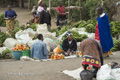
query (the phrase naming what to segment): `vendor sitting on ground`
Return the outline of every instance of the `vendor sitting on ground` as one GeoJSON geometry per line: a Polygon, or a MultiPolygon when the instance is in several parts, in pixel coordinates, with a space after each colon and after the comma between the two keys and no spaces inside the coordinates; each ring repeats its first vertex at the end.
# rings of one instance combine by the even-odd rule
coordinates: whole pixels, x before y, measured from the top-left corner
{"type": "Polygon", "coordinates": [[[64,40],[62,45],[63,51],[64,49],[64,54],[65,56],[69,56],[73,54],[75,54],[75,53],[77,49],[77,44],[76,40],[73,39],[72,34],[69,30],[66,35],[67,37],[68,38],[64,40]]]}
{"type": "Polygon", "coordinates": [[[39,40],[39,41],[35,43],[32,47],[31,52],[31,58],[38,59],[38,60],[41,59],[47,59],[48,57],[48,53],[46,45],[43,41],[43,35],[42,34],[38,34],[37,37],[39,40]]]}

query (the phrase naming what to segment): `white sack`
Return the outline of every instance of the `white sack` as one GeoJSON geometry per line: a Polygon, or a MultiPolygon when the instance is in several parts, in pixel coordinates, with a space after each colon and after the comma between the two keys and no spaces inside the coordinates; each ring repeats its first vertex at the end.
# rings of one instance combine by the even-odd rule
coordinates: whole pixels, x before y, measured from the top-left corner
{"type": "Polygon", "coordinates": [[[99,71],[98,69],[97,76],[97,80],[115,80],[115,79],[111,74],[111,67],[107,64],[103,65],[100,69],[99,71]]]}
{"type": "Polygon", "coordinates": [[[18,31],[15,35],[16,39],[22,44],[26,44],[27,42],[32,41],[32,39],[29,35],[28,31],[26,30],[23,31],[22,30],[18,31]]]}
{"type": "Polygon", "coordinates": [[[11,38],[7,38],[3,44],[4,44],[4,46],[11,50],[13,49],[18,42],[16,39],[11,38]]]}

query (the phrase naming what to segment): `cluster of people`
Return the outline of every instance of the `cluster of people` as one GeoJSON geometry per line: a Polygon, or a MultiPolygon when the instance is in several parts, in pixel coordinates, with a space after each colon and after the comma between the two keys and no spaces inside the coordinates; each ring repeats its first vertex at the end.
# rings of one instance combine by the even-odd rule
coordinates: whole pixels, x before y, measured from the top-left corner
{"type": "MultiPolygon", "coordinates": [[[[100,7],[98,7],[96,11],[97,11],[98,15],[97,22],[98,20],[98,23],[96,27],[95,38],[96,39],[86,39],[81,42],[80,47],[81,45],[82,60],[82,64],[85,70],[89,65],[92,65],[95,70],[93,71],[96,73],[103,63],[103,57],[106,57],[110,55],[108,54],[112,52],[110,50],[113,46],[113,41],[110,30],[110,26],[107,14],[102,11],[104,10],[100,7]]],[[[37,9],[35,5],[32,10],[34,18],[34,22],[40,24],[46,23],[48,26],[48,31],[50,31],[51,21],[51,16],[49,12],[47,10],[47,5],[43,3],[43,1],[41,0],[38,2],[39,6],[37,9]]],[[[35,43],[32,47],[31,52],[31,58],[42,59],[47,59],[48,57],[48,53],[46,45],[43,41],[43,36],[42,34],[38,34],[37,39],[38,37],[39,41],[35,43]]],[[[76,53],[77,47],[77,43],[75,39],[73,39],[72,34],[69,30],[66,34],[67,37],[68,38],[63,41],[62,46],[64,52],[62,53],[66,56],[69,56],[76,53]]],[[[10,6],[8,6],[8,10],[5,13],[6,24],[8,33],[14,29],[14,21],[17,16],[16,12],[10,8],[12,7],[10,6]]],[[[62,2],[59,2],[60,6],[56,9],[58,14],[57,19],[57,25],[63,26],[62,25],[66,24],[66,17],[65,8],[66,7],[62,6],[62,2]]]]}
{"type": "MultiPolygon", "coordinates": [[[[47,26],[48,30],[49,31],[50,31],[51,23],[51,16],[49,12],[47,10],[47,5],[41,0],[39,0],[38,3],[38,8],[35,6],[34,5],[32,11],[34,19],[33,20],[34,23],[42,24],[46,23],[48,27],[47,26]]],[[[59,31],[62,26],[67,24],[66,15],[68,12],[65,13],[65,7],[63,6],[61,1],[59,1],[59,5],[56,9],[56,10],[58,14],[57,16],[57,20],[56,25],[61,27],[57,28],[59,29],[59,31]]]]}

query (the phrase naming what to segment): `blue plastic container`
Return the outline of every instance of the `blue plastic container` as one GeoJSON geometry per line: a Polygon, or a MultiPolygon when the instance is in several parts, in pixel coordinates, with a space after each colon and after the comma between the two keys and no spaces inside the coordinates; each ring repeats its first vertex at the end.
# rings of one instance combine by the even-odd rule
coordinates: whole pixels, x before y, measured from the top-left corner
{"type": "Polygon", "coordinates": [[[20,60],[20,58],[22,55],[22,51],[13,51],[13,55],[16,60],[20,60]]]}

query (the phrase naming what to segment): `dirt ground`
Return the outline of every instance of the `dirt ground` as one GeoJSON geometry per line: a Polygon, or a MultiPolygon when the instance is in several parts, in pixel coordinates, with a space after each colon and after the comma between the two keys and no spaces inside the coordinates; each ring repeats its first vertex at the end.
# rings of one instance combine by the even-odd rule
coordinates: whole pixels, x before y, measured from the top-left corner
{"type": "MultiPolygon", "coordinates": [[[[72,59],[58,60],[53,61],[43,62],[37,62],[27,61],[23,61],[7,60],[0,60],[0,80],[75,80],[75,79],[62,73],[61,71],[66,70],[74,70],[79,68],[80,66],[81,68],[81,58],[76,58],[72,59]]],[[[108,58],[105,58],[104,62],[107,63],[114,62],[112,61],[120,63],[120,51],[119,51],[114,53],[117,53],[113,55],[108,58]]]]}
{"type": "MultiPolygon", "coordinates": [[[[19,25],[22,26],[20,25],[24,25],[32,19],[33,19],[33,14],[32,16],[31,10],[19,8],[11,8],[16,11],[17,15],[18,15],[16,19],[19,21],[19,25]]],[[[56,28],[56,22],[55,24],[56,20],[55,18],[52,18],[52,22],[51,20],[52,25],[51,28],[56,28]]],[[[1,8],[0,6],[0,14],[5,13],[5,11],[8,9],[6,8],[1,8]]],[[[1,26],[0,25],[0,30],[5,31],[6,31],[6,28],[1,26]]]]}

